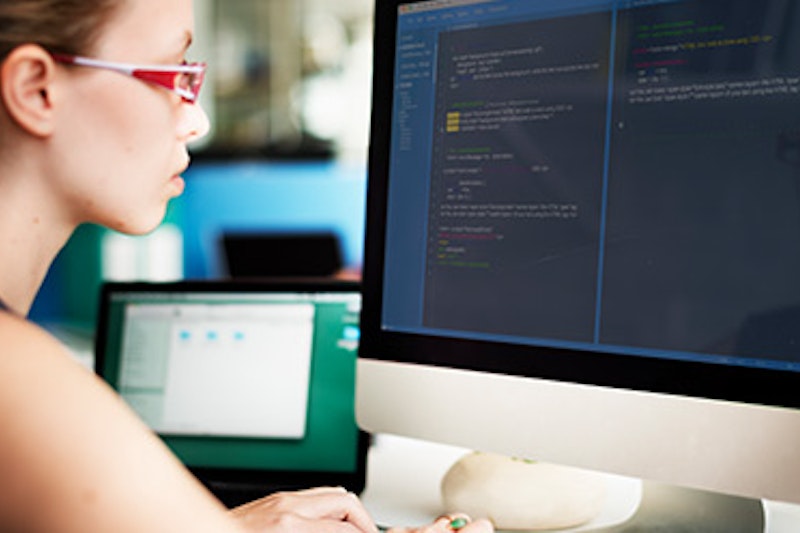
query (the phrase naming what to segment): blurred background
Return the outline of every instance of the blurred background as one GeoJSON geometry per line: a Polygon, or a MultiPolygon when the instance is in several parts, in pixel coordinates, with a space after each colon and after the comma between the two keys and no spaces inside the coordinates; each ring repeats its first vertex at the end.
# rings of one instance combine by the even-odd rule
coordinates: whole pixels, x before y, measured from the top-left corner
{"type": "Polygon", "coordinates": [[[198,38],[192,52],[208,61],[213,89],[203,95],[203,104],[212,118],[212,130],[199,151],[209,158],[243,157],[344,159],[358,161],[364,157],[368,131],[372,18],[372,0],[196,0],[198,38]]]}
{"type": "Polygon", "coordinates": [[[372,0],[195,0],[197,36],[187,59],[208,61],[210,70],[200,100],[213,125],[209,135],[191,147],[193,162],[186,174],[187,192],[170,204],[165,222],[153,233],[140,237],[129,237],[94,226],[81,226],[57,259],[31,311],[31,319],[46,326],[55,324],[81,332],[91,332],[96,318],[98,291],[103,280],[143,280],[158,281],[262,275],[327,275],[357,278],[361,268],[371,84],[372,0]]]}

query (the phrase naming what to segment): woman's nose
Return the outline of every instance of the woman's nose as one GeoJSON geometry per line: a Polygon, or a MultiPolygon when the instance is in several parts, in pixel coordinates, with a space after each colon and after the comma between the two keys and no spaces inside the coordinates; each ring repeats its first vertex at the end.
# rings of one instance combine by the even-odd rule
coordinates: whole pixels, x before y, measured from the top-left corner
{"type": "Polygon", "coordinates": [[[184,142],[188,143],[203,137],[210,131],[210,123],[207,115],[202,107],[199,103],[185,103],[181,106],[183,111],[181,122],[179,126],[179,136],[184,142]]]}

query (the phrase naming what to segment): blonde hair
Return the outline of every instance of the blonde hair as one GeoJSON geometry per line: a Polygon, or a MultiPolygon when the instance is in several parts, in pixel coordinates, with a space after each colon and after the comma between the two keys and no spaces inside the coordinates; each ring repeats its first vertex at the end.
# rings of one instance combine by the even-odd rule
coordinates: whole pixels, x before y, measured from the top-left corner
{"type": "Polygon", "coordinates": [[[0,0],[0,61],[4,60],[11,51],[22,44],[37,43],[49,51],[72,54],[88,54],[111,16],[126,0],[0,0]]]}

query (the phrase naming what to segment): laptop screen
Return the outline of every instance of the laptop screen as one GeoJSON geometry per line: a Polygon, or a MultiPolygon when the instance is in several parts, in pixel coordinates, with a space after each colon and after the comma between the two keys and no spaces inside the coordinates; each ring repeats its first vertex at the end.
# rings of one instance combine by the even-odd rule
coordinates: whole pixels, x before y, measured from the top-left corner
{"type": "Polygon", "coordinates": [[[361,436],[354,418],[355,361],[359,337],[360,292],[353,283],[241,282],[210,282],[144,283],[108,283],[103,286],[96,358],[97,371],[188,466],[205,474],[236,473],[252,479],[266,479],[269,473],[353,474],[362,469],[361,436]]]}

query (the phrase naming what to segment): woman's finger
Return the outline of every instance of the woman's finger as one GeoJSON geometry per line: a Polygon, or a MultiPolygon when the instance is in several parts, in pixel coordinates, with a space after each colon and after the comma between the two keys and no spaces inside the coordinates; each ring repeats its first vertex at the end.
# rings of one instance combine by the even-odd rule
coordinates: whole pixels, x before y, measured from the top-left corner
{"type": "Polygon", "coordinates": [[[439,516],[433,523],[425,526],[413,528],[392,528],[385,530],[389,533],[451,533],[455,532],[462,533],[494,533],[494,528],[490,521],[483,519],[473,521],[466,515],[459,513],[451,514],[439,516]]]}
{"type": "Polygon", "coordinates": [[[234,509],[232,513],[249,525],[272,521],[272,516],[284,516],[283,520],[304,519],[319,521],[327,521],[331,524],[338,522],[352,525],[357,532],[375,533],[377,530],[372,520],[356,495],[342,488],[336,487],[325,487],[293,492],[278,493],[234,509]]]}

